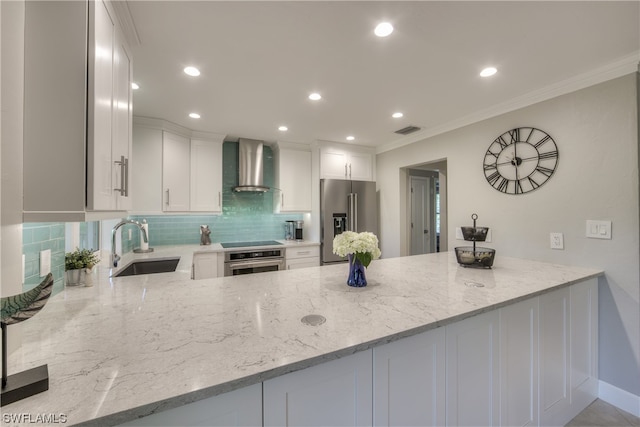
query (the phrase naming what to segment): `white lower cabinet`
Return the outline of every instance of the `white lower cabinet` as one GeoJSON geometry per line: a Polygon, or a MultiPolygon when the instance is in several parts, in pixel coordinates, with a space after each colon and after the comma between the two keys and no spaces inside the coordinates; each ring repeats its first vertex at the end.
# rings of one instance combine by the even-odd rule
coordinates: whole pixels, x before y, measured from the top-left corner
{"type": "Polygon", "coordinates": [[[500,389],[499,378],[499,316],[498,311],[494,310],[446,326],[446,358],[447,362],[446,371],[446,425],[453,426],[493,426],[499,424],[499,411],[500,407],[499,394],[500,389]]]}
{"type": "Polygon", "coordinates": [[[211,425],[318,426],[563,426],[596,399],[598,382],[597,361],[598,288],[596,279],[591,279],[573,285],[390,343],[278,377],[250,387],[144,418],[125,425],[211,425]]]}
{"type": "Polygon", "coordinates": [[[540,324],[539,328],[540,336],[540,413],[542,425],[557,425],[563,413],[567,411],[570,404],[569,381],[569,303],[570,293],[568,288],[564,288],[540,296],[540,324]]]}
{"type": "Polygon", "coordinates": [[[571,350],[570,363],[571,405],[574,411],[567,415],[572,418],[577,414],[576,409],[590,404],[598,393],[598,292],[597,278],[570,287],[570,320],[571,324],[570,345],[571,350]]]}
{"type": "Polygon", "coordinates": [[[171,426],[209,426],[213,427],[222,426],[262,426],[262,384],[253,385],[162,412],[158,413],[123,424],[120,426],[154,426],[158,427],[171,426]]]}
{"type": "Polygon", "coordinates": [[[373,421],[375,426],[445,426],[445,328],[438,328],[427,332],[378,347],[373,349],[374,389],[373,388],[374,414],[373,421]]]}
{"type": "Polygon", "coordinates": [[[203,279],[219,277],[221,272],[218,267],[219,255],[217,252],[211,252],[207,253],[195,253],[193,256],[192,279],[203,279]]]}
{"type": "Polygon", "coordinates": [[[500,309],[500,398],[501,404],[500,425],[512,427],[519,426],[538,426],[538,420],[538,298],[532,298],[500,309]]]}
{"type": "Polygon", "coordinates": [[[597,352],[598,326],[598,295],[597,280],[595,278],[540,296],[540,425],[550,426],[563,426],[597,397],[598,385],[597,352]]]}
{"type": "Polygon", "coordinates": [[[357,353],[263,382],[263,400],[264,426],[372,426],[372,350],[357,353]]]}
{"type": "Polygon", "coordinates": [[[285,256],[286,270],[294,269],[311,267],[320,265],[319,246],[290,247],[286,248],[285,256]]]}

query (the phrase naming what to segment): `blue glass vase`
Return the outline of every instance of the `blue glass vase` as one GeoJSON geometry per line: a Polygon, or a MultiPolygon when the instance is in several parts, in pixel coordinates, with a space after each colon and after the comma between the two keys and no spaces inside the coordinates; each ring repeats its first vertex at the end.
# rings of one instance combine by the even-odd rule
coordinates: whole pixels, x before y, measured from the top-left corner
{"type": "Polygon", "coordinates": [[[347,282],[348,285],[354,287],[363,287],[367,285],[367,282],[365,272],[366,268],[357,258],[354,254],[348,254],[349,266],[349,274],[347,282]]]}

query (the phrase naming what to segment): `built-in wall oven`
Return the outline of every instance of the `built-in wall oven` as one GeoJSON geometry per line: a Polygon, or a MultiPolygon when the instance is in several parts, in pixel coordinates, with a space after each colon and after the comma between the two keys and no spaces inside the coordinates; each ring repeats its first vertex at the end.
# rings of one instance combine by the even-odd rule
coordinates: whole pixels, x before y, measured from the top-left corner
{"type": "Polygon", "coordinates": [[[285,269],[285,263],[284,250],[277,248],[260,248],[256,246],[268,246],[281,244],[277,242],[242,242],[238,243],[233,243],[223,244],[223,247],[246,247],[246,248],[225,252],[224,272],[224,276],[231,276],[281,270],[285,269]]]}

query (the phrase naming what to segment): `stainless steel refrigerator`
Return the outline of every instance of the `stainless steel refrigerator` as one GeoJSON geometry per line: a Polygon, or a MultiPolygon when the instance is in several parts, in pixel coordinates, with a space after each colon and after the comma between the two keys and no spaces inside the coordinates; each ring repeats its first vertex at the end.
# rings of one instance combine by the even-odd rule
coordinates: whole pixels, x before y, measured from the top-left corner
{"type": "Polygon", "coordinates": [[[375,182],[365,181],[357,181],[334,179],[321,179],[320,184],[321,239],[321,265],[335,263],[346,262],[347,258],[340,257],[332,253],[332,245],[334,237],[344,231],[352,231],[359,232],[368,231],[378,235],[378,208],[375,182]]]}

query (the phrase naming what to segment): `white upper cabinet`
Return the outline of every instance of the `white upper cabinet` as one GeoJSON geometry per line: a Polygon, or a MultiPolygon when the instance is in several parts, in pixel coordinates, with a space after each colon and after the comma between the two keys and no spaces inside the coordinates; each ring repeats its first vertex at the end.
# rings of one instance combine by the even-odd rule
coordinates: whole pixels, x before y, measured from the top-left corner
{"type": "Polygon", "coordinates": [[[133,207],[130,175],[133,169],[132,140],[132,83],[133,79],[132,56],[121,32],[116,32],[114,40],[114,79],[113,102],[113,116],[112,161],[111,165],[113,173],[112,180],[112,186],[115,197],[115,209],[120,210],[129,210],[133,207]]]}
{"type": "Polygon", "coordinates": [[[136,160],[136,167],[132,170],[131,181],[132,190],[136,195],[132,212],[136,214],[158,215],[164,212],[197,212],[218,213],[222,212],[222,146],[225,136],[211,133],[195,133],[186,128],[158,119],[135,117],[133,131],[133,150],[136,160]]]}
{"type": "Polygon", "coordinates": [[[370,181],[375,181],[375,154],[373,150],[366,147],[342,146],[344,145],[331,144],[320,146],[320,172],[321,178],[342,179],[370,181]]]}
{"type": "Polygon", "coordinates": [[[310,147],[300,146],[296,144],[287,144],[279,143],[275,150],[276,152],[276,165],[275,169],[276,173],[275,185],[280,191],[274,192],[276,210],[280,212],[306,212],[311,211],[311,204],[312,180],[311,176],[312,164],[310,147]]]}
{"type": "Polygon", "coordinates": [[[191,211],[212,212],[218,213],[222,211],[222,142],[191,139],[191,146],[190,179],[190,201],[191,211]]]}
{"type": "Polygon", "coordinates": [[[131,158],[131,91],[132,59],[114,13],[107,2],[99,1],[69,1],[25,2],[24,188],[23,221],[76,221],[123,216],[131,206],[128,178],[131,158]]]}
{"type": "Polygon", "coordinates": [[[88,190],[87,207],[91,210],[127,210],[132,208],[129,186],[129,179],[131,155],[131,121],[132,117],[131,98],[131,82],[132,78],[131,57],[123,37],[116,25],[116,18],[103,1],[89,2],[89,30],[88,129],[88,190]]]}
{"type": "Polygon", "coordinates": [[[190,142],[188,138],[172,134],[165,131],[163,134],[163,167],[162,171],[163,199],[163,211],[189,211],[190,207],[190,164],[191,160],[190,147],[190,142]]]}

